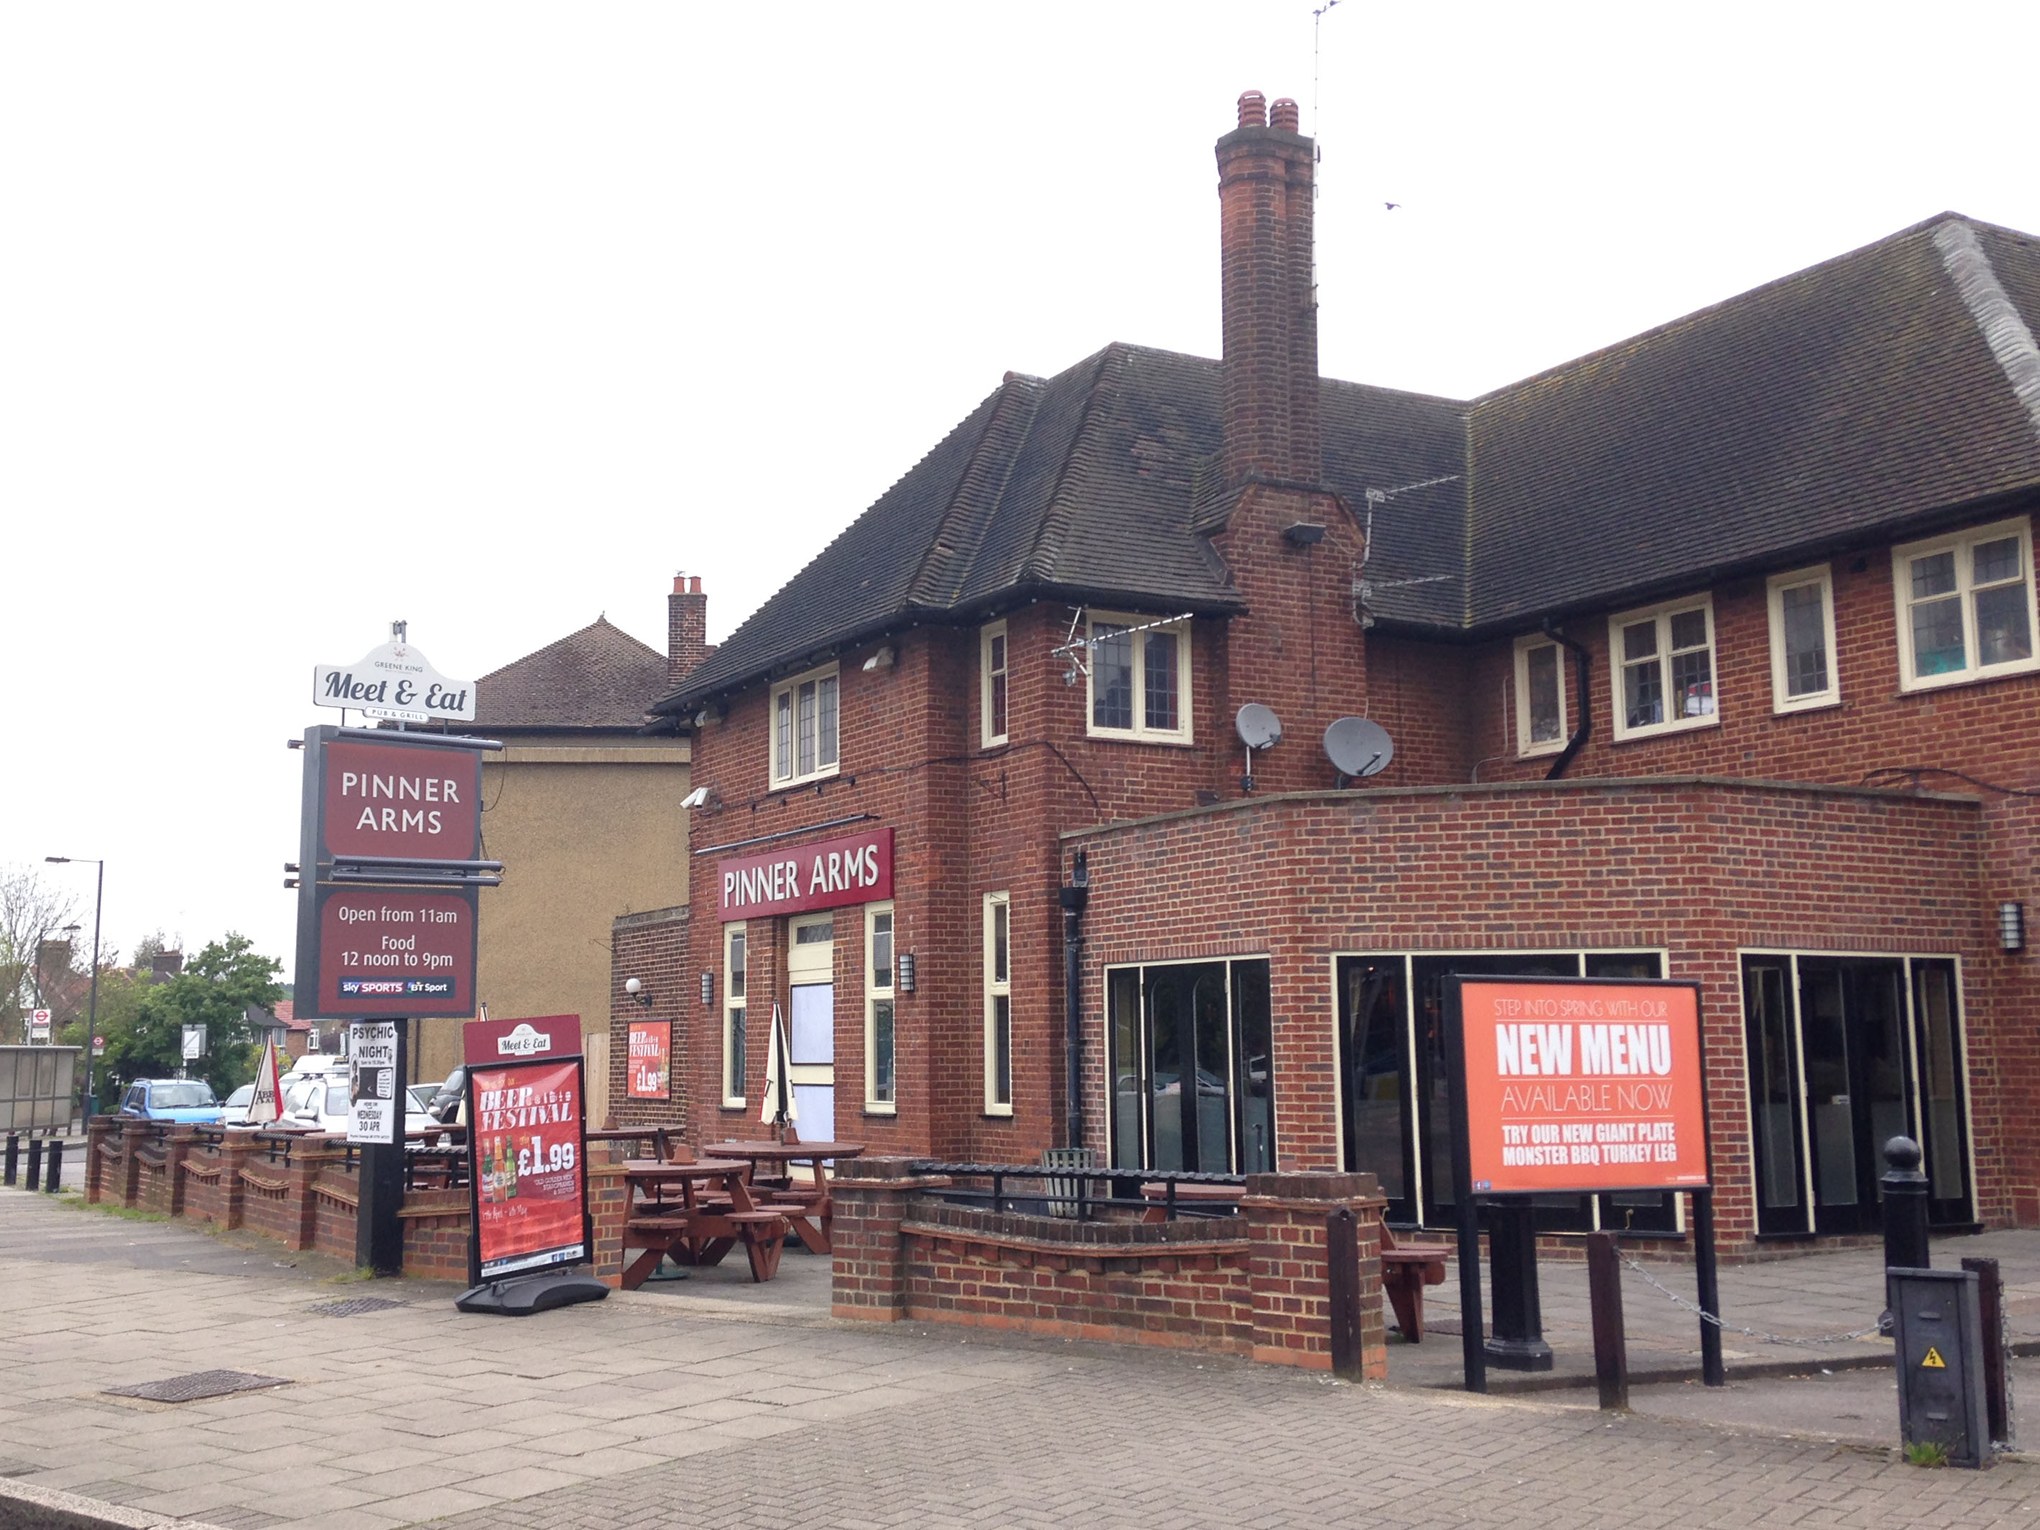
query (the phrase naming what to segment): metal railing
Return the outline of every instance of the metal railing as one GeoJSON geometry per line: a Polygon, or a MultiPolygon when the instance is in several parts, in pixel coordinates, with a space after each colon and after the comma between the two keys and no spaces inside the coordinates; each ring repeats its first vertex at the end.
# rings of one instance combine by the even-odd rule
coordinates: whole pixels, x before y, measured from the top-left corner
{"type": "Polygon", "coordinates": [[[967,1162],[916,1159],[909,1164],[913,1173],[949,1177],[952,1185],[929,1193],[942,1200],[991,1209],[1081,1221],[1162,1207],[1168,1219],[1232,1215],[1234,1203],[1201,1199],[1194,1204],[1178,1200],[1180,1186],[1223,1186],[1244,1192],[1244,1175],[1206,1172],[967,1162]],[[1016,1193],[1008,1188],[1013,1181],[1038,1187],[1029,1193],[1016,1193]],[[1147,1186],[1160,1186],[1158,1194],[1143,1190],[1147,1186]]]}

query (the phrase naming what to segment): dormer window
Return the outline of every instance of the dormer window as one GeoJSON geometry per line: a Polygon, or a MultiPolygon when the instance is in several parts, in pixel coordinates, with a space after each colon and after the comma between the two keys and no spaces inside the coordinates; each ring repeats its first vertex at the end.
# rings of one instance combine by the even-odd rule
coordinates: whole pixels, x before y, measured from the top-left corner
{"type": "Polygon", "coordinates": [[[780,684],[772,690],[770,784],[775,789],[835,774],[839,763],[839,679],[837,666],[832,664],[780,684]]]}
{"type": "Polygon", "coordinates": [[[1150,625],[1147,618],[1098,613],[1089,622],[1090,653],[1089,732],[1092,736],[1180,743],[1191,742],[1190,689],[1190,633],[1187,621],[1150,625]]]}

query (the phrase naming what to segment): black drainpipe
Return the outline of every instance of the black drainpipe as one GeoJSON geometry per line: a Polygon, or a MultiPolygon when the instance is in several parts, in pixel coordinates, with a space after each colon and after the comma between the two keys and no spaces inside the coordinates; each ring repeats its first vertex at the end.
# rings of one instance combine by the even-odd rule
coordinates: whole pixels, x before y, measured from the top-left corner
{"type": "Polygon", "coordinates": [[[1573,759],[1591,738],[1592,728],[1590,680],[1591,676],[1590,655],[1583,645],[1563,633],[1547,620],[1542,625],[1543,633],[1568,649],[1575,656],[1579,723],[1563,750],[1554,760],[1547,773],[1545,780],[1555,780],[1563,777],[1573,759]]]}
{"type": "Polygon", "coordinates": [[[1084,1141],[1081,1078],[1082,917],[1088,902],[1089,882],[1086,852],[1082,848],[1075,852],[1069,883],[1058,889],[1064,917],[1064,941],[1067,1072],[1067,1102],[1066,1147],[1081,1147],[1084,1141]]]}

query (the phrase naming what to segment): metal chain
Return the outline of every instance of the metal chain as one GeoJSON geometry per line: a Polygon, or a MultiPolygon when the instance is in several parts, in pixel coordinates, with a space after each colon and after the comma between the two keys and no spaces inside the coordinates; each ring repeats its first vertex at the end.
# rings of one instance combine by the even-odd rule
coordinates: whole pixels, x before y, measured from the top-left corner
{"type": "Polygon", "coordinates": [[[1630,1255],[1621,1254],[1622,1263],[1652,1287],[1675,1304],[1724,1332],[1730,1332],[1767,1344],[1807,1347],[1854,1342],[1880,1337],[1880,1327],[1874,1321],[1870,1327],[1849,1332],[1807,1337],[1765,1333],[1745,1326],[1728,1324],[1717,1315],[1705,1312],[1698,1304],[1666,1286],[1630,1255]]]}

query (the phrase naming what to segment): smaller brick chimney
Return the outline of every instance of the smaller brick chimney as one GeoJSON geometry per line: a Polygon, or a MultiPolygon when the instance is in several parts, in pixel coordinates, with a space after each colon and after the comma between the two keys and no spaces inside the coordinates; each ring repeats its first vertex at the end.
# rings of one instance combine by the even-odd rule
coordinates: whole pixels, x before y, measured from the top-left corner
{"type": "Polygon", "coordinates": [[[1313,143],[1300,135],[1297,103],[1285,97],[1268,106],[1258,91],[1240,96],[1237,128],[1216,142],[1221,210],[1224,472],[1230,485],[1257,478],[1314,486],[1323,478],[1313,259],[1313,143]]]}
{"type": "Polygon", "coordinates": [[[702,661],[708,650],[706,642],[706,600],[700,577],[676,574],[669,600],[668,683],[676,686],[702,661]]]}

